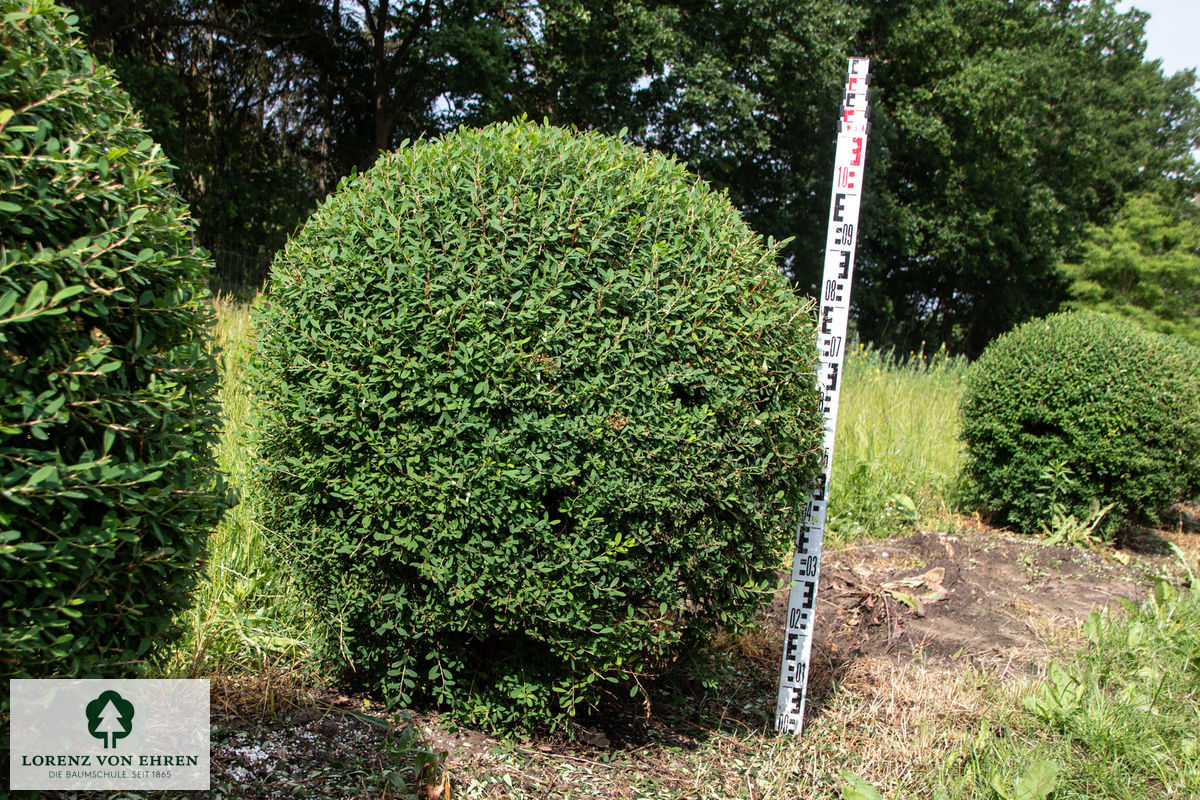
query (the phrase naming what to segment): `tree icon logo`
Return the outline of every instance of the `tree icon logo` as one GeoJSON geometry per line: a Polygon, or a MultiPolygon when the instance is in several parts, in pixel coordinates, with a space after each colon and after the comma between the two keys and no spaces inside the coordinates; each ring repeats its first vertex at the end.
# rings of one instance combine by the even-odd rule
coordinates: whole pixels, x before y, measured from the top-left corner
{"type": "Polygon", "coordinates": [[[88,722],[88,731],[92,736],[103,740],[105,749],[115,747],[116,740],[126,737],[132,731],[132,723],[135,712],[132,704],[115,691],[106,690],[86,706],[86,715],[88,722]]]}

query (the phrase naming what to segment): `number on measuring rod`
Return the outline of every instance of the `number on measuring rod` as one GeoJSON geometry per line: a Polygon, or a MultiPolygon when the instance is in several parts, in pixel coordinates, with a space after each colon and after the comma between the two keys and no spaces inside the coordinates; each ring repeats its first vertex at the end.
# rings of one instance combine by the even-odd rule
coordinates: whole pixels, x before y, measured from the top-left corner
{"type": "Polygon", "coordinates": [[[827,230],[818,335],[818,386],[825,423],[821,466],[798,525],[792,568],[776,716],[777,731],[800,734],[803,722],[827,505],[840,387],[848,315],[868,128],[868,59],[850,59],[837,140],[829,222],[827,230]]]}

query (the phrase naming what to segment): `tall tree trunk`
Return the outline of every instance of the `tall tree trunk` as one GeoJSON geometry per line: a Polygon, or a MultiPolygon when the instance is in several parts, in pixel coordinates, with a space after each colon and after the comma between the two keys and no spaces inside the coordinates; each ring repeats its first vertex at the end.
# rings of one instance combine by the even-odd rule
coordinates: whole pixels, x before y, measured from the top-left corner
{"type": "Polygon", "coordinates": [[[389,20],[390,0],[380,0],[375,23],[371,31],[373,38],[374,110],[374,154],[389,147],[392,123],[392,94],[391,77],[395,70],[390,68],[386,51],[387,34],[390,27],[389,20]]]}

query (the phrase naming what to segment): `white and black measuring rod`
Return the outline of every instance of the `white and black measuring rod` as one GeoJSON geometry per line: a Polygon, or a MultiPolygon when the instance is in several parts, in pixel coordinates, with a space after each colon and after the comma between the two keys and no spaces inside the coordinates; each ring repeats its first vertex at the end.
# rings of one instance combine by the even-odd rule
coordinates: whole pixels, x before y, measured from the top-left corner
{"type": "Polygon", "coordinates": [[[821,467],[797,528],[776,714],[776,731],[800,734],[805,706],[822,547],[826,522],[828,496],[847,327],[868,132],[868,58],[852,58],[849,62],[836,146],[835,165],[818,316],[818,383],[825,423],[821,467]]]}

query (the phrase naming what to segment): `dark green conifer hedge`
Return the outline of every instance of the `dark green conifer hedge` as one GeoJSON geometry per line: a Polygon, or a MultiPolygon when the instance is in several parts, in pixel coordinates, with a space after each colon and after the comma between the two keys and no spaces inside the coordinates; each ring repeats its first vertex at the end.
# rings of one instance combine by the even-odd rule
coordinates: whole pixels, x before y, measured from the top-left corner
{"type": "Polygon", "coordinates": [[[204,343],[211,314],[201,301],[208,264],[190,243],[191,221],[169,182],[169,167],[109,70],[97,65],[80,42],[68,12],[44,0],[0,0],[0,676],[129,675],[154,644],[165,641],[174,613],[186,605],[198,558],[225,504],[209,447],[219,420],[213,401],[217,369],[204,343]]]}
{"type": "Polygon", "coordinates": [[[256,316],[260,359],[258,445],[264,523],[332,624],[330,649],[393,700],[433,698],[473,722],[509,727],[560,723],[609,689],[630,692],[719,625],[737,625],[769,597],[815,467],[821,428],[815,386],[812,308],[792,293],[776,262],[777,248],[752,233],[729,203],[672,160],[605,137],[521,123],[460,132],[384,154],[371,170],[345,180],[275,261],[269,295],[256,316]]]}

